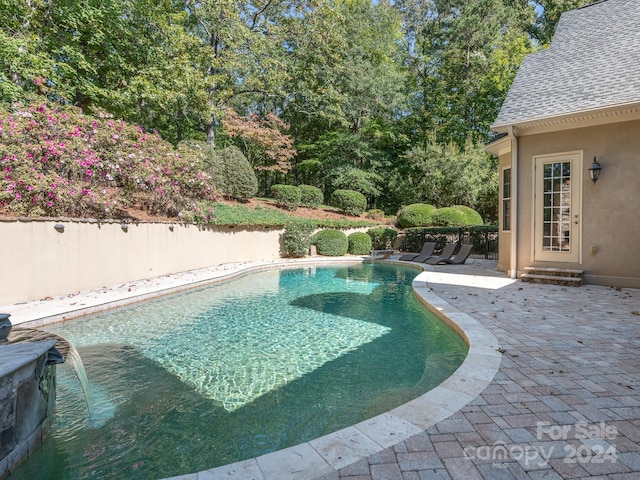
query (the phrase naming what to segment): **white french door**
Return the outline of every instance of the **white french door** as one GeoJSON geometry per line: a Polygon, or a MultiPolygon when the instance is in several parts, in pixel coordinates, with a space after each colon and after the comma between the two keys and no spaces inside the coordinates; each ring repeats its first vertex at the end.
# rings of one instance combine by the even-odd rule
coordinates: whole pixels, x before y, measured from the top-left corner
{"type": "Polygon", "coordinates": [[[581,152],[570,153],[535,157],[534,222],[534,260],[580,263],[581,226],[581,186],[582,156],[581,152]]]}

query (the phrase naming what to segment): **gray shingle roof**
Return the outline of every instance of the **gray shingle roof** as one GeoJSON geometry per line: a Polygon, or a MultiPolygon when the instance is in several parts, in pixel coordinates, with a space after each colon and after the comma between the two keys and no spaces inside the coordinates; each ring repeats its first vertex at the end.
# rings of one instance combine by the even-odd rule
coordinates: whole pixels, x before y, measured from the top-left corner
{"type": "Polygon", "coordinates": [[[640,0],[608,0],[565,13],[561,17],[549,48],[526,56],[516,76],[494,124],[494,128],[528,121],[591,110],[640,101],[640,0]]]}

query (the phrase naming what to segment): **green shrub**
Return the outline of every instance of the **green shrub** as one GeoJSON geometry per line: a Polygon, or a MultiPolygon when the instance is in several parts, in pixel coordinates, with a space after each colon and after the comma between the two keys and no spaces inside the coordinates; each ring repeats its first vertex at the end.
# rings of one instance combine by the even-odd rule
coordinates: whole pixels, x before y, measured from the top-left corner
{"type": "Polygon", "coordinates": [[[383,227],[377,227],[368,230],[367,233],[371,238],[372,242],[372,249],[379,250],[389,249],[393,249],[395,245],[397,239],[398,233],[395,229],[383,227]]]}
{"type": "Polygon", "coordinates": [[[313,232],[317,227],[316,223],[312,221],[306,221],[302,220],[289,222],[285,227],[283,239],[285,255],[289,257],[304,257],[309,251],[311,243],[311,236],[313,232]]]}
{"type": "Polygon", "coordinates": [[[308,185],[298,185],[301,193],[301,205],[306,207],[313,208],[317,208],[322,204],[324,200],[324,196],[322,190],[314,186],[308,185]]]}
{"type": "Polygon", "coordinates": [[[436,210],[435,206],[428,204],[416,203],[403,207],[398,213],[397,219],[400,226],[404,228],[421,227],[430,225],[432,221],[431,216],[432,212],[436,210]]]}
{"type": "Polygon", "coordinates": [[[225,168],[226,184],[225,194],[234,199],[243,200],[254,197],[258,190],[258,181],[252,166],[242,152],[236,146],[231,146],[224,149],[220,152],[225,168]]]}
{"type": "Polygon", "coordinates": [[[321,255],[332,256],[344,256],[348,251],[348,240],[346,234],[339,230],[327,229],[316,233],[311,239],[311,244],[315,245],[317,249],[317,253],[321,255]]]}
{"type": "Polygon", "coordinates": [[[347,215],[358,216],[364,212],[367,205],[366,198],[359,192],[351,190],[335,190],[331,196],[331,205],[337,207],[342,212],[347,215]]]}
{"type": "Polygon", "coordinates": [[[481,225],[484,223],[482,218],[480,214],[476,211],[468,206],[460,205],[456,205],[452,208],[455,208],[459,210],[464,214],[465,218],[465,225],[473,226],[477,225],[481,225]]]}
{"type": "Polygon", "coordinates": [[[376,220],[383,220],[385,217],[384,211],[379,209],[371,209],[367,211],[367,218],[370,218],[376,220]]]}
{"type": "Polygon", "coordinates": [[[271,192],[273,197],[276,201],[276,205],[287,210],[294,211],[300,206],[301,200],[301,191],[297,186],[278,184],[271,186],[271,192]]]}
{"type": "Polygon", "coordinates": [[[250,164],[242,152],[234,145],[221,150],[216,150],[211,146],[201,141],[189,140],[179,143],[179,151],[191,151],[203,155],[203,163],[205,170],[211,177],[218,190],[228,197],[240,200],[245,200],[255,196],[258,190],[257,178],[250,164]]]}
{"type": "Polygon", "coordinates": [[[365,255],[370,253],[372,249],[372,242],[371,238],[367,233],[361,232],[354,232],[348,236],[348,253],[356,255],[365,255]]]}
{"type": "Polygon", "coordinates": [[[432,212],[431,217],[432,224],[436,226],[464,226],[466,221],[466,217],[464,213],[460,210],[454,207],[447,207],[439,209],[432,212]]]}

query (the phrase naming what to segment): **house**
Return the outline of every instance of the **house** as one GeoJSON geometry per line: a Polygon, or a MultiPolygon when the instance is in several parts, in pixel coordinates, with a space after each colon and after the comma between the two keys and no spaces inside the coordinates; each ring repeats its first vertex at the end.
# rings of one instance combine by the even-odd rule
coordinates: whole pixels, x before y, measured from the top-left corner
{"type": "Polygon", "coordinates": [[[484,149],[499,158],[500,178],[500,221],[498,269],[516,279],[534,268],[551,273],[555,270],[584,271],[584,283],[640,288],[640,29],[640,0],[606,0],[562,14],[549,48],[526,56],[517,74],[492,128],[499,135],[484,149]]]}

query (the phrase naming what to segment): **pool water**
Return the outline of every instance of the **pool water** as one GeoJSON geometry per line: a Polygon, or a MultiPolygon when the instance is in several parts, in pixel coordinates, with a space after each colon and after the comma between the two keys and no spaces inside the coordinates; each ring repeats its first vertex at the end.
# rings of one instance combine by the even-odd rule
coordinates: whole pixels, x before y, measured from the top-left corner
{"type": "Polygon", "coordinates": [[[207,469],[298,444],[372,417],[412,399],[443,382],[461,364],[467,352],[467,344],[416,300],[410,285],[417,270],[388,264],[301,268],[255,273],[222,283],[46,328],[74,343],[83,360],[93,401],[89,412],[78,383],[69,368],[58,368],[58,399],[55,423],[43,443],[9,478],[14,479],[50,478],[61,479],[96,478],[161,478],[207,469]]]}

